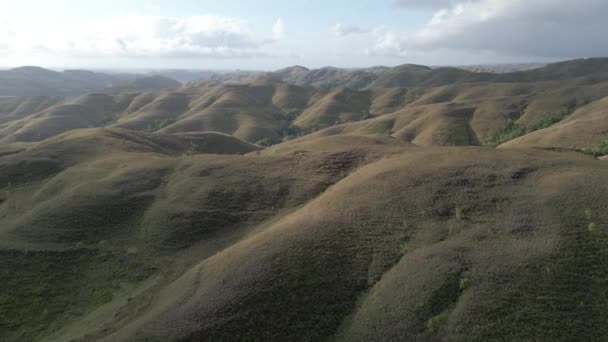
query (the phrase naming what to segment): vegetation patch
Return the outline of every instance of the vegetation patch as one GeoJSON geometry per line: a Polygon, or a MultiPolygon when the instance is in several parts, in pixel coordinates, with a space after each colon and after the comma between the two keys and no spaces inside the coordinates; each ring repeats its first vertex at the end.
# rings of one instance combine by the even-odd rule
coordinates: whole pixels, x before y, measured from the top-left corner
{"type": "Polygon", "coordinates": [[[464,277],[460,279],[459,283],[459,287],[461,291],[463,291],[469,288],[471,284],[471,281],[469,277],[464,277]]]}
{"type": "Polygon", "coordinates": [[[157,120],[154,122],[156,130],[159,130],[176,122],[176,120],[171,118],[165,118],[157,120]]]}
{"type": "Polygon", "coordinates": [[[522,268],[496,278],[501,281],[494,286],[502,291],[500,295],[495,297],[492,304],[475,313],[470,322],[472,330],[467,332],[481,341],[499,340],[520,341],[525,340],[562,341],[602,341],[608,332],[605,323],[608,319],[608,291],[606,286],[608,277],[608,231],[604,223],[608,217],[605,210],[589,209],[592,201],[597,201],[599,197],[591,197],[587,207],[573,196],[565,196],[553,202],[556,217],[562,229],[562,246],[559,250],[534,260],[522,268]]]}
{"type": "Polygon", "coordinates": [[[447,133],[447,137],[446,141],[449,145],[456,146],[464,146],[477,145],[479,144],[475,135],[475,134],[467,122],[460,122],[454,127],[450,129],[447,133]]]}
{"type": "Polygon", "coordinates": [[[421,88],[408,88],[406,93],[404,97],[404,104],[409,104],[416,101],[417,100],[424,94],[424,90],[421,88]]]}
{"type": "Polygon", "coordinates": [[[447,320],[449,316],[449,312],[450,311],[446,310],[428,320],[426,324],[428,331],[435,333],[444,325],[447,320]]]}
{"type": "Polygon", "coordinates": [[[104,114],[103,118],[95,122],[94,122],[87,127],[91,128],[95,128],[108,126],[114,122],[119,119],[119,115],[116,114],[118,113],[109,113],[105,115],[104,114]]]}
{"type": "Polygon", "coordinates": [[[283,115],[276,112],[272,117],[279,122],[275,130],[278,136],[279,137],[267,137],[256,142],[256,145],[266,147],[278,144],[285,140],[289,140],[310,134],[318,129],[317,127],[305,129],[292,124],[303,111],[293,111],[283,115]]]}
{"type": "Polygon", "coordinates": [[[438,333],[448,320],[449,316],[463,292],[468,289],[471,284],[471,280],[466,276],[460,275],[452,275],[447,278],[445,283],[438,289],[430,299],[427,305],[427,313],[432,316],[426,321],[425,326],[427,331],[434,334],[438,333]]]}
{"type": "Polygon", "coordinates": [[[375,117],[368,112],[366,112],[361,115],[360,120],[361,121],[367,120],[372,118],[375,117]]]}
{"type": "Polygon", "coordinates": [[[79,318],[103,304],[111,301],[113,297],[130,284],[140,282],[152,274],[153,269],[139,264],[132,258],[103,255],[94,251],[81,250],[64,252],[24,252],[18,251],[0,252],[0,325],[3,341],[33,341],[74,319],[79,318]]]}
{"type": "Polygon", "coordinates": [[[381,121],[377,121],[372,123],[366,127],[365,128],[366,132],[370,133],[371,134],[390,134],[391,130],[392,129],[394,124],[394,120],[383,120],[381,121]]]}
{"type": "Polygon", "coordinates": [[[600,157],[608,155],[608,140],[604,140],[599,144],[595,146],[588,149],[585,149],[584,152],[585,152],[592,155],[596,157],[600,157]]]}
{"type": "Polygon", "coordinates": [[[574,107],[565,107],[544,117],[536,123],[526,127],[520,125],[513,121],[510,121],[506,127],[497,131],[495,135],[486,141],[484,145],[494,147],[529,133],[552,126],[552,125],[561,121],[574,111],[574,107]]]}

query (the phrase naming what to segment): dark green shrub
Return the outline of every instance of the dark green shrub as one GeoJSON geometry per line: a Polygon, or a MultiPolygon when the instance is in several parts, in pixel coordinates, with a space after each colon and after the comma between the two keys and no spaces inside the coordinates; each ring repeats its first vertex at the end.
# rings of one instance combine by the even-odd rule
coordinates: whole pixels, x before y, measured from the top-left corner
{"type": "Polygon", "coordinates": [[[496,146],[524,135],[532,132],[552,126],[552,125],[561,121],[573,112],[575,108],[572,106],[568,106],[545,116],[539,121],[527,127],[524,127],[512,121],[504,128],[497,131],[495,135],[486,142],[485,145],[492,146],[496,146]]]}
{"type": "Polygon", "coordinates": [[[429,331],[434,333],[436,332],[444,325],[448,318],[448,311],[445,311],[441,313],[440,314],[433,317],[427,321],[426,326],[429,331]]]}
{"type": "Polygon", "coordinates": [[[591,148],[583,150],[586,152],[596,157],[600,157],[603,156],[608,155],[608,140],[604,140],[599,144],[591,148]]]}

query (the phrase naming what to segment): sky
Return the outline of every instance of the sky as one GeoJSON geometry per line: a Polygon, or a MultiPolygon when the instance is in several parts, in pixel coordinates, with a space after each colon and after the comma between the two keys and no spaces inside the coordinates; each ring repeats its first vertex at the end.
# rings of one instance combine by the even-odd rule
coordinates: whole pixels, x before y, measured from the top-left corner
{"type": "Polygon", "coordinates": [[[608,0],[283,0],[106,0],[102,1],[74,0],[0,0],[0,66],[7,67],[34,65],[51,68],[127,69],[172,69],[273,70],[293,65],[317,68],[326,66],[347,67],[391,66],[408,63],[431,65],[464,65],[555,61],[574,58],[608,56],[608,21],[604,19],[608,10],[608,0]]]}

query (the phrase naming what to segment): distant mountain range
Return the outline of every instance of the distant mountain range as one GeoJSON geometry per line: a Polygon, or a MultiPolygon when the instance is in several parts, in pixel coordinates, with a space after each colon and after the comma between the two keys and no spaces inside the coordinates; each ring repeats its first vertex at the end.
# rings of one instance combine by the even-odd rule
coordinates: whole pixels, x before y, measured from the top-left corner
{"type": "Polygon", "coordinates": [[[608,63],[606,59],[597,58],[595,59],[583,59],[556,63],[545,66],[518,65],[525,70],[515,68],[513,72],[489,72],[497,70],[490,67],[485,68],[475,67],[460,68],[454,67],[438,67],[434,68],[420,65],[407,64],[391,68],[385,67],[376,67],[364,69],[342,69],[330,67],[311,70],[301,66],[295,66],[268,73],[272,76],[289,83],[300,85],[308,85],[324,89],[329,89],[339,86],[344,86],[356,89],[373,89],[403,87],[425,87],[478,82],[525,82],[576,77],[594,72],[608,72],[608,63]]]}
{"type": "Polygon", "coordinates": [[[253,71],[169,70],[154,70],[143,72],[122,72],[75,70],[67,70],[59,72],[33,66],[29,66],[10,69],[0,70],[0,96],[72,96],[95,92],[112,92],[130,90],[156,90],[179,87],[181,83],[210,81],[223,82],[241,81],[261,75],[269,75],[289,83],[311,86],[328,89],[338,86],[346,86],[356,89],[419,85],[437,85],[452,81],[461,82],[476,78],[461,71],[465,70],[475,73],[505,73],[532,69],[543,66],[539,64],[511,64],[507,65],[498,65],[455,67],[439,67],[433,68],[415,65],[404,65],[392,68],[386,67],[376,67],[357,69],[344,69],[329,67],[312,70],[299,66],[295,66],[271,72],[253,71]]]}
{"type": "Polygon", "coordinates": [[[476,72],[503,73],[507,73],[530,70],[539,68],[543,67],[547,65],[547,63],[518,63],[514,64],[494,64],[486,65],[482,64],[478,65],[473,65],[453,66],[465,70],[476,72]]]}
{"type": "Polygon", "coordinates": [[[68,70],[61,72],[52,71],[38,67],[28,67],[0,70],[0,96],[72,96],[95,92],[123,90],[129,89],[134,90],[157,90],[167,88],[176,88],[180,86],[179,82],[163,76],[155,76],[132,74],[108,74],[83,70],[68,70]]]}

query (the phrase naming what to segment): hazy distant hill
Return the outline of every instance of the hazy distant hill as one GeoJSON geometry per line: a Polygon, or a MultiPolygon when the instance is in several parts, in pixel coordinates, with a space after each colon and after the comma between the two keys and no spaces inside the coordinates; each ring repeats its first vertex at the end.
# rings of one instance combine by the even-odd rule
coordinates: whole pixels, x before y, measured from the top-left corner
{"type": "Polygon", "coordinates": [[[133,90],[160,89],[168,85],[174,88],[178,82],[164,78],[162,79],[153,76],[145,77],[141,75],[129,74],[109,74],[80,70],[68,70],[61,72],[52,71],[38,67],[21,67],[16,69],[0,70],[0,96],[72,96],[101,91],[107,88],[118,87],[129,88],[133,90]]]}
{"type": "Polygon", "coordinates": [[[114,93],[124,92],[147,91],[170,89],[176,89],[181,87],[181,83],[173,79],[161,75],[139,76],[140,75],[118,80],[114,80],[111,86],[104,90],[114,93]]]}
{"type": "Polygon", "coordinates": [[[156,70],[147,72],[150,74],[161,75],[185,83],[192,81],[239,81],[260,73],[257,71],[246,71],[234,70],[230,71],[214,70],[156,70]]]}
{"type": "Polygon", "coordinates": [[[320,69],[310,70],[300,66],[294,66],[271,73],[272,76],[289,83],[312,86],[325,89],[329,89],[341,86],[344,86],[357,89],[361,89],[366,87],[377,78],[379,73],[382,73],[385,69],[377,69],[373,68],[367,69],[343,69],[328,67],[320,69]]]}
{"type": "Polygon", "coordinates": [[[499,73],[489,70],[477,70],[473,71],[452,67],[443,67],[433,68],[424,66],[407,64],[391,68],[381,67],[362,69],[347,69],[327,68],[311,70],[298,66],[283,69],[270,74],[289,83],[312,86],[327,89],[343,86],[358,89],[383,88],[390,87],[420,87],[439,86],[460,83],[483,82],[491,81],[496,82],[529,82],[570,78],[598,73],[608,72],[608,60],[604,58],[594,58],[592,59],[581,59],[556,63],[541,67],[524,70],[517,69],[513,72],[499,73]]]}
{"type": "Polygon", "coordinates": [[[491,64],[456,66],[455,67],[469,71],[475,72],[494,73],[508,73],[521,71],[525,71],[539,68],[543,67],[547,65],[547,63],[517,63],[513,64],[491,64]]]}
{"type": "Polygon", "coordinates": [[[196,84],[203,82],[242,82],[261,76],[269,76],[294,85],[309,86],[325,90],[341,87],[356,89],[370,89],[404,87],[427,87],[461,83],[493,81],[494,82],[530,82],[575,77],[608,70],[605,59],[597,58],[562,62],[544,66],[537,64],[524,64],[469,67],[431,67],[407,64],[391,68],[382,66],[359,69],[344,69],[329,67],[311,70],[301,66],[295,66],[271,72],[245,71],[167,70],[151,71],[145,74],[125,73],[103,73],[79,70],[69,70],[57,72],[37,67],[24,67],[0,71],[0,96],[70,96],[101,91],[107,88],[118,90],[153,90],[178,87],[174,80],[184,83],[196,84]]]}

